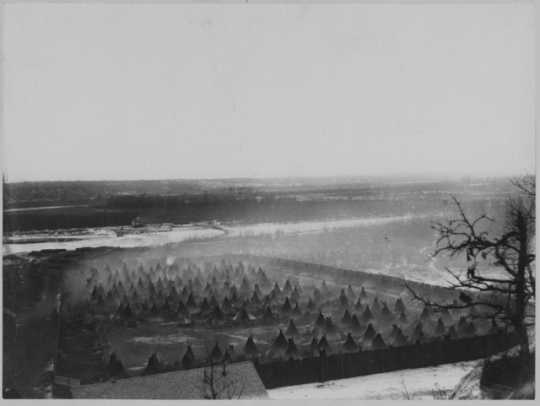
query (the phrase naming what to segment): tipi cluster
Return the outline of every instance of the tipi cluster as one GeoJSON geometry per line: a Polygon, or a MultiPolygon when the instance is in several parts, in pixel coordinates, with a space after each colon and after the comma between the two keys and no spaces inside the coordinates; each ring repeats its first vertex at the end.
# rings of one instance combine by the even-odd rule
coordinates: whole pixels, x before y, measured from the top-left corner
{"type": "MultiPolygon", "coordinates": [[[[193,347],[202,348],[198,343],[187,346],[177,360],[171,361],[186,368],[211,360],[217,362],[248,358],[267,360],[309,357],[338,352],[367,351],[428,342],[432,340],[453,339],[487,333],[498,328],[473,321],[467,311],[449,311],[435,312],[410,301],[404,291],[401,296],[390,296],[369,286],[337,285],[329,281],[304,278],[291,271],[268,268],[260,264],[222,260],[199,264],[188,261],[141,263],[131,266],[124,263],[114,266],[92,267],[87,271],[85,285],[87,296],[84,304],[89,314],[105,317],[108,322],[124,325],[128,328],[137,328],[138,324],[158,320],[174,321],[180,329],[205,329],[213,349],[197,353],[193,347]],[[235,346],[231,343],[219,343],[213,337],[222,330],[232,328],[245,338],[245,343],[235,346]]],[[[147,372],[163,369],[163,363],[155,353],[148,359],[147,372]]]]}

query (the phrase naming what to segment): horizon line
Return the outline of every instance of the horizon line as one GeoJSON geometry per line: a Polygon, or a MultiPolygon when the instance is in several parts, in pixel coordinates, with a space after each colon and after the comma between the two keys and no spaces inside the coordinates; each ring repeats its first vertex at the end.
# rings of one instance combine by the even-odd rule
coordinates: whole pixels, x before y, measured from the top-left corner
{"type": "Polygon", "coordinates": [[[398,179],[419,179],[417,180],[430,179],[445,180],[467,178],[493,178],[497,179],[512,178],[527,176],[532,176],[536,177],[536,171],[524,171],[519,173],[494,174],[482,173],[473,174],[467,173],[430,173],[426,174],[412,173],[384,174],[361,174],[318,175],[260,176],[241,176],[219,177],[185,177],[141,178],[121,178],[65,179],[44,179],[22,180],[10,181],[4,171],[2,176],[3,184],[40,183],[68,183],[77,182],[82,183],[105,182],[176,182],[180,181],[191,182],[218,181],[245,181],[308,180],[350,180],[387,179],[391,178],[398,179]]]}

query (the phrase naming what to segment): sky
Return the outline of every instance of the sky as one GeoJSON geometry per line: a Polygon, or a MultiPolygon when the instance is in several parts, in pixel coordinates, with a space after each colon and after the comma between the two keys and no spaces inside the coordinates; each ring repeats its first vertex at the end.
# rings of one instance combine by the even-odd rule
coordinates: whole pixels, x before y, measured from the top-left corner
{"type": "Polygon", "coordinates": [[[514,175],[534,171],[534,15],[532,2],[490,4],[298,4],[294,5],[228,4],[122,4],[16,3],[3,6],[3,78],[2,162],[9,181],[317,176],[353,176],[407,174],[514,175]]]}

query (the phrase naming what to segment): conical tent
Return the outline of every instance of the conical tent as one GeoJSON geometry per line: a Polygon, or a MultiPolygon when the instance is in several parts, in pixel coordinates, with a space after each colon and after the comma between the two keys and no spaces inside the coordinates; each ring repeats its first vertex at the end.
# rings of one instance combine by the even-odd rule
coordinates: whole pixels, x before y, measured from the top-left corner
{"type": "Polygon", "coordinates": [[[124,367],[122,363],[117,357],[115,353],[113,352],[110,357],[109,362],[107,366],[107,371],[111,377],[122,377],[126,376],[126,372],[124,367]]]}
{"type": "Polygon", "coordinates": [[[230,310],[231,308],[231,303],[228,297],[227,296],[223,299],[223,303],[222,305],[224,310],[230,310]]]}
{"type": "Polygon", "coordinates": [[[310,350],[313,352],[318,351],[318,341],[316,337],[313,337],[310,346],[310,350]]]}
{"type": "Polygon", "coordinates": [[[398,326],[397,329],[395,333],[393,335],[393,341],[392,341],[395,346],[402,346],[407,344],[407,339],[400,328],[398,326]]]}
{"type": "Polygon", "coordinates": [[[244,350],[245,354],[248,355],[252,356],[258,354],[258,350],[252,335],[250,335],[247,340],[245,345],[244,350]]]}
{"type": "Polygon", "coordinates": [[[392,313],[385,302],[384,301],[382,307],[381,312],[381,316],[386,320],[392,319],[393,318],[393,314],[392,313]]]}
{"type": "Polygon", "coordinates": [[[405,311],[402,311],[399,317],[399,321],[402,322],[407,322],[407,318],[406,313],[405,311]]]}
{"type": "Polygon", "coordinates": [[[392,340],[395,336],[399,328],[395,323],[394,325],[393,323],[392,328],[390,335],[390,337],[392,340]]]}
{"type": "Polygon", "coordinates": [[[367,298],[367,293],[364,287],[361,288],[360,297],[363,299],[367,298]]]}
{"type": "Polygon", "coordinates": [[[358,348],[358,346],[349,332],[343,345],[344,350],[347,351],[356,351],[358,348]]]}
{"type": "Polygon", "coordinates": [[[208,301],[206,297],[205,297],[201,303],[200,306],[200,310],[202,311],[206,311],[210,309],[210,306],[208,301]]]}
{"type": "Polygon", "coordinates": [[[351,316],[347,308],[344,312],[344,314],[341,320],[343,323],[348,324],[351,322],[351,316]]]}
{"type": "Polygon", "coordinates": [[[242,280],[240,289],[243,291],[249,291],[250,289],[250,285],[248,280],[247,277],[244,276],[242,280]]]}
{"type": "Polygon", "coordinates": [[[353,314],[351,317],[351,327],[354,332],[357,332],[361,330],[361,325],[356,314],[353,314]]]}
{"type": "Polygon", "coordinates": [[[298,350],[293,338],[289,338],[288,341],[287,345],[286,354],[289,357],[294,357],[298,355],[298,350]]]}
{"type": "Polygon", "coordinates": [[[93,290],[92,288],[91,297],[92,299],[96,299],[99,294],[98,291],[97,286],[94,286],[93,290]]]}
{"type": "Polygon", "coordinates": [[[440,335],[444,335],[446,329],[443,321],[442,318],[439,318],[435,329],[435,333],[440,336],[440,335]]]}
{"type": "Polygon", "coordinates": [[[188,345],[187,349],[182,359],[182,364],[185,369],[191,368],[194,364],[195,360],[195,358],[191,345],[188,345]]]}
{"type": "Polygon", "coordinates": [[[212,317],[218,320],[220,320],[224,319],[224,314],[219,305],[216,305],[213,310],[212,315],[212,317]]]}
{"type": "Polygon", "coordinates": [[[288,294],[292,291],[292,287],[289,279],[287,279],[284,285],[283,292],[287,294],[288,294]]]}
{"type": "Polygon", "coordinates": [[[230,289],[230,300],[232,303],[236,303],[238,300],[238,295],[237,291],[236,286],[232,285],[234,286],[230,289]]]}
{"type": "Polygon", "coordinates": [[[360,310],[362,307],[362,299],[359,297],[356,302],[355,304],[355,308],[356,310],[360,310]]]}
{"type": "Polygon", "coordinates": [[[125,318],[129,318],[133,317],[133,313],[131,308],[129,304],[130,303],[127,303],[124,308],[122,312],[122,317],[125,318]]]}
{"type": "Polygon", "coordinates": [[[381,309],[381,305],[377,296],[374,297],[371,308],[374,312],[378,313],[381,309]]]}
{"type": "Polygon", "coordinates": [[[248,322],[254,319],[254,317],[253,316],[249,314],[245,307],[242,307],[236,314],[233,318],[234,321],[244,322],[248,322]]]}
{"type": "Polygon", "coordinates": [[[416,326],[413,332],[412,337],[412,342],[414,343],[421,342],[424,340],[425,336],[424,329],[423,331],[423,326],[421,322],[419,322],[416,326]]]}
{"type": "Polygon", "coordinates": [[[495,320],[496,319],[492,319],[490,328],[489,333],[490,334],[497,334],[501,333],[502,329],[500,328],[495,320]]]}
{"type": "Polygon", "coordinates": [[[370,309],[369,304],[365,309],[363,313],[362,314],[362,319],[365,323],[366,322],[370,321],[373,317],[373,315],[370,309]]]}
{"type": "Polygon", "coordinates": [[[147,365],[144,372],[148,374],[161,372],[163,366],[159,358],[157,353],[153,353],[148,360],[147,365]]]}
{"type": "Polygon", "coordinates": [[[292,336],[297,335],[299,334],[298,330],[293,320],[291,319],[290,318],[289,323],[285,334],[288,336],[292,336]]]}
{"type": "Polygon", "coordinates": [[[310,297],[307,304],[307,309],[312,310],[315,308],[315,304],[312,298],[310,297]]]}
{"type": "Polygon", "coordinates": [[[319,314],[315,322],[315,325],[319,327],[324,327],[325,323],[325,318],[321,312],[319,312],[319,314]]]}
{"type": "Polygon", "coordinates": [[[344,307],[348,306],[348,299],[345,293],[345,290],[343,289],[342,288],[340,293],[339,300],[340,305],[344,307]]]}
{"type": "Polygon", "coordinates": [[[291,298],[295,301],[298,301],[300,297],[300,293],[297,287],[295,286],[291,294],[291,298]]]}
{"type": "Polygon", "coordinates": [[[298,303],[297,302],[292,310],[292,313],[297,315],[301,314],[301,310],[298,303]]]}
{"type": "Polygon", "coordinates": [[[222,351],[219,346],[217,342],[216,342],[210,354],[210,358],[209,356],[210,361],[214,362],[218,362],[222,360],[223,355],[222,351]]]}
{"type": "Polygon", "coordinates": [[[476,332],[476,327],[473,321],[472,320],[468,322],[464,330],[465,334],[469,336],[471,336],[475,334],[476,332]]]}
{"type": "Polygon", "coordinates": [[[319,351],[323,350],[327,352],[329,351],[330,347],[327,339],[325,335],[323,335],[321,339],[320,339],[318,343],[318,347],[319,351]]]}
{"type": "Polygon", "coordinates": [[[372,342],[372,348],[375,349],[382,349],[386,347],[386,344],[383,339],[381,335],[382,334],[377,334],[374,338],[372,342]]]}
{"type": "Polygon", "coordinates": [[[423,320],[425,320],[431,316],[431,314],[430,309],[426,306],[425,305],[421,313],[420,318],[423,320]]]}
{"type": "Polygon", "coordinates": [[[291,311],[292,309],[290,302],[288,297],[286,297],[284,302],[281,308],[281,311],[286,313],[291,311]]]}
{"type": "Polygon", "coordinates": [[[370,340],[372,340],[375,336],[377,334],[372,324],[373,323],[369,323],[363,335],[363,339],[367,341],[370,340]]]}
{"type": "Polygon", "coordinates": [[[187,307],[195,308],[197,305],[194,295],[191,292],[188,298],[187,303],[186,302],[187,307]]]}
{"type": "Polygon", "coordinates": [[[315,288],[313,292],[313,297],[315,302],[319,302],[321,300],[322,296],[321,291],[317,288],[315,288]]]}
{"type": "Polygon", "coordinates": [[[398,314],[405,311],[405,306],[403,301],[401,298],[397,298],[394,307],[395,312],[398,314]]]}
{"type": "Polygon", "coordinates": [[[450,326],[446,335],[449,339],[454,339],[458,338],[458,335],[455,326],[451,325],[453,326],[450,326]]]}
{"type": "Polygon", "coordinates": [[[232,361],[232,357],[230,352],[228,348],[227,348],[224,353],[223,358],[222,357],[223,362],[227,363],[231,363],[232,361]]]}
{"type": "Polygon", "coordinates": [[[274,320],[274,316],[269,306],[266,306],[266,307],[263,314],[263,320],[265,321],[269,321],[274,320]]]}
{"type": "Polygon", "coordinates": [[[272,295],[271,293],[267,295],[266,295],[263,300],[263,304],[266,306],[268,306],[272,304],[274,300],[272,295]]]}
{"type": "Polygon", "coordinates": [[[336,331],[337,329],[331,317],[327,317],[325,321],[325,329],[328,333],[332,333],[336,331]]]}
{"type": "Polygon", "coordinates": [[[260,274],[260,276],[259,280],[260,280],[262,286],[266,288],[270,286],[271,285],[271,281],[270,280],[264,271],[260,274]]]}
{"type": "Polygon", "coordinates": [[[287,347],[287,341],[284,335],[283,334],[282,330],[280,330],[278,335],[274,341],[273,346],[275,348],[283,348],[283,349],[287,347]]]}

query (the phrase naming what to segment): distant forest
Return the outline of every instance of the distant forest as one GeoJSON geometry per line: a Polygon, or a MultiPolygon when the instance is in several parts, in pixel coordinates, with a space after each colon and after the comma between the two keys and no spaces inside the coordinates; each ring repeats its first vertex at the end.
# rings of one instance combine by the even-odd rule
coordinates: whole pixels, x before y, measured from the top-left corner
{"type": "Polygon", "coordinates": [[[111,197],[126,195],[134,196],[143,195],[160,196],[233,195],[279,194],[312,193],[353,197],[370,193],[374,194],[382,192],[432,192],[441,191],[458,193],[465,190],[503,191],[508,189],[508,179],[504,178],[478,179],[466,178],[451,181],[443,180],[435,181],[431,180],[419,181],[408,180],[404,178],[397,181],[387,178],[352,178],[312,178],[292,179],[227,179],[205,180],[146,180],[124,181],[59,181],[3,183],[4,209],[79,203],[102,202],[111,197]]]}

